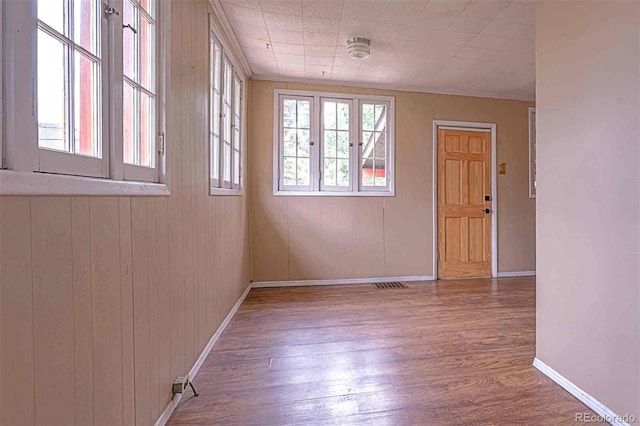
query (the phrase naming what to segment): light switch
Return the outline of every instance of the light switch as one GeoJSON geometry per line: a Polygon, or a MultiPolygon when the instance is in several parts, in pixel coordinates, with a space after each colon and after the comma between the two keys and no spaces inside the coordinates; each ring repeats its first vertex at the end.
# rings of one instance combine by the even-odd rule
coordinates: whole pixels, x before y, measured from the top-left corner
{"type": "Polygon", "coordinates": [[[506,173],[506,164],[507,163],[503,162],[501,164],[500,162],[498,169],[498,173],[501,175],[505,175],[506,173]]]}

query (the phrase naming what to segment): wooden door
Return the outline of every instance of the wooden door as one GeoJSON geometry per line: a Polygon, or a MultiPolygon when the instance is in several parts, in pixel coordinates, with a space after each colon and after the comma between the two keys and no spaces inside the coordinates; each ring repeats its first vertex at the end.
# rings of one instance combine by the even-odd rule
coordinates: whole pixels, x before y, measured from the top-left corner
{"type": "Polygon", "coordinates": [[[491,233],[491,133],[487,132],[443,129],[438,129],[438,278],[479,277],[490,277],[492,273],[491,233]]]}

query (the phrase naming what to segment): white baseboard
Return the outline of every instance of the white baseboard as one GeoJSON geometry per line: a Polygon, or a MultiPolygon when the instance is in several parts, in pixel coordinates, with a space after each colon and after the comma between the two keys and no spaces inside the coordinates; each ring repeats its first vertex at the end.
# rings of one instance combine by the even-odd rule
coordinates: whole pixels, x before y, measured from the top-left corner
{"type": "MultiPolygon", "coordinates": [[[[252,287],[253,286],[249,285],[238,300],[207,344],[189,372],[189,379],[193,380],[215,344],[230,322],[249,293],[252,287]]],[[[182,398],[183,394],[177,394],[170,402],[155,423],[155,426],[164,426],[167,422],[182,398]]]]}
{"type": "Polygon", "coordinates": [[[430,281],[434,280],[433,276],[403,276],[399,277],[385,277],[367,278],[345,279],[315,280],[283,281],[260,281],[252,283],[252,288],[281,287],[304,286],[335,285],[368,284],[399,281],[402,282],[430,281]]]}
{"type": "Polygon", "coordinates": [[[552,368],[536,357],[533,362],[533,366],[559,385],[592,410],[599,416],[609,423],[615,426],[630,426],[622,417],[617,415],[610,409],[573,383],[552,368]]]}
{"type": "Polygon", "coordinates": [[[502,272],[498,272],[497,276],[498,278],[515,277],[535,276],[536,275],[536,271],[534,270],[532,271],[522,271],[502,272]]]}

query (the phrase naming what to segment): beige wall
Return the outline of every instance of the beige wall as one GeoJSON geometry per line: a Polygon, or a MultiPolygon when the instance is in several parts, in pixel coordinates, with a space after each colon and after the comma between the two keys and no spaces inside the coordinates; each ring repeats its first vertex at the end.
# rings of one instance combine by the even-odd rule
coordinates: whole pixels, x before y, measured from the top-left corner
{"type": "Polygon", "coordinates": [[[1,393],[0,425],[153,424],[169,402],[171,381],[189,371],[197,357],[250,281],[247,197],[212,197],[207,195],[207,69],[208,29],[207,2],[173,2],[171,88],[169,99],[168,141],[171,197],[0,197],[1,393]]]}
{"type": "Polygon", "coordinates": [[[537,7],[536,36],[537,76],[537,147],[538,170],[537,227],[537,357],[619,415],[630,414],[640,417],[640,45],[640,1],[600,2],[538,2],[537,7]]]}
{"type": "Polygon", "coordinates": [[[249,158],[251,171],[252,279],[256,281],[353,278],[394,276],[433,275],[432,166],[433,162],[432,125],[434,119],[488,122],[497,123],[498,162],[507,162],[507,174],[498,176],[499,227],[499,272],[535,270],[535,203],[528,194],[528,107],[534,104],[527,102],[419,93],[401,92],[261,81],[253,81],[249,120],[249,158]],[[273,88],[281,88],[391,95],[396,97],[396,197],[277,197],[273,195],[273,88]]]}

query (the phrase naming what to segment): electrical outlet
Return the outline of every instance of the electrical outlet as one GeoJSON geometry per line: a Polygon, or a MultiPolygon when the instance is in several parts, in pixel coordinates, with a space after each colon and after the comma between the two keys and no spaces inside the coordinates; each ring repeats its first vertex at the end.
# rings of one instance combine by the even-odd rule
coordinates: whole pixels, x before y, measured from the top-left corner
{"type": "Polygon", "coordinates": [[[189,383],[189,378],[188,374],[184,376],[180,376],[175,379],[172,385],[172,394],[174,395],[179,394],[177,393],[183,394],[187,387],[189,383]]]}

